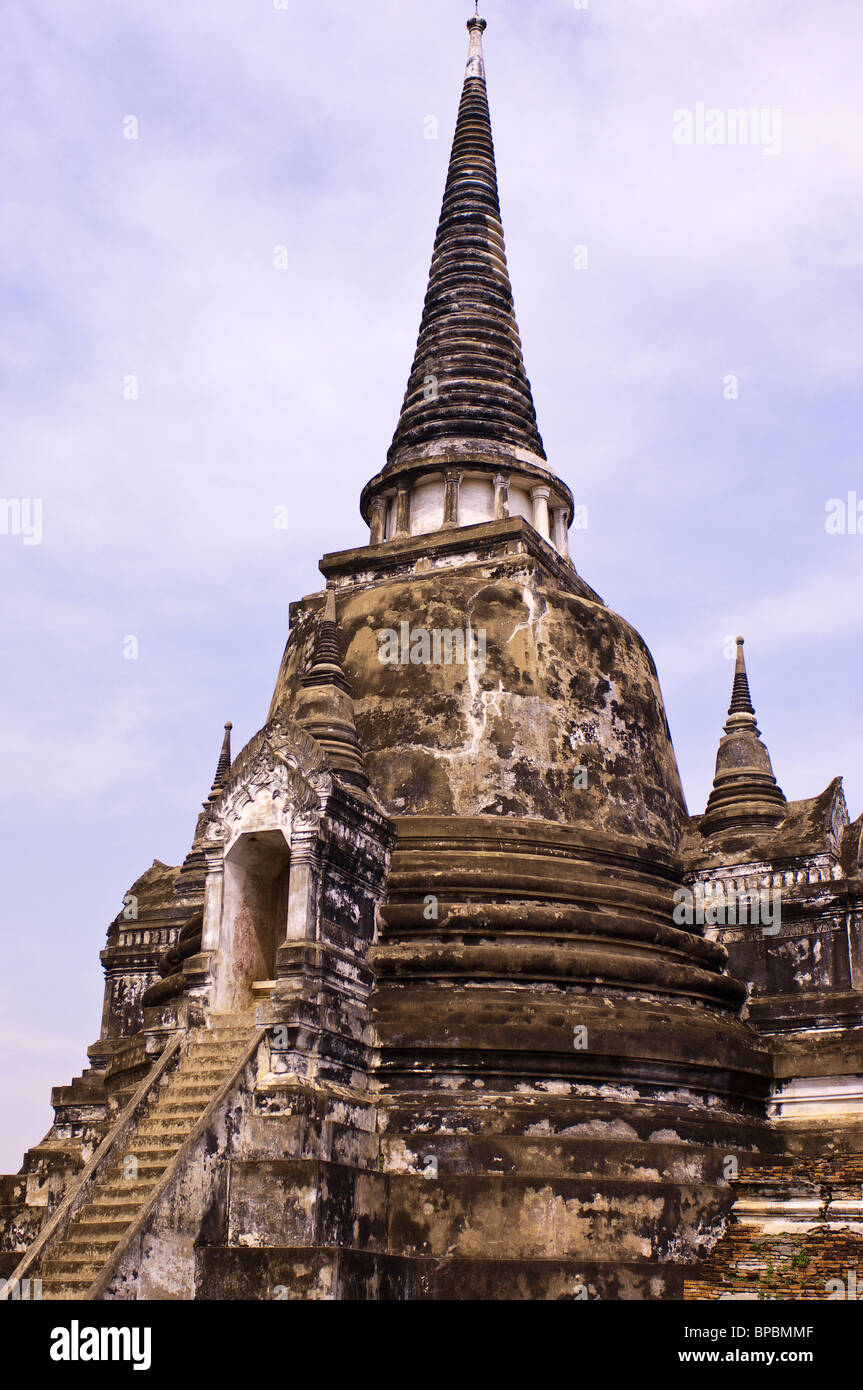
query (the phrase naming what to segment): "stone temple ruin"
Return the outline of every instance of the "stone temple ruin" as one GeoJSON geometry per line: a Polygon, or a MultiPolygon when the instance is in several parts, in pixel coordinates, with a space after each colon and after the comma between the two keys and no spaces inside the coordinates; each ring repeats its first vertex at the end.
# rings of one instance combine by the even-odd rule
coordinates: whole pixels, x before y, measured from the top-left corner
{"type": "Polygon", "coordinates": [[[321,559],[325,589],[293,605],[288,643],[264,727],[233,760],[228,726],[212,789],[181,867],[156,862],[134,883],[107,935],[103,1023],[82,1075],[51,1093],[56,1122],[16,1175],[0,1178],[0,1253],[6,1298],[38,1278],[45,1299],[671,1299],[782,1293],[817,1299],[863,1252],[863,817],[850,824],[839,779],[808,801],[786,802],[757,727],[741,646],[707,810],[688,815],[654,663],[641,637],[578,575],[568,549],[574,497],[546,460],[524,364],[504,248],[482,47],[484,20],[470,19],[470,53],[415,359],[387,463],[361,493],[369,543],[321,559]]]}

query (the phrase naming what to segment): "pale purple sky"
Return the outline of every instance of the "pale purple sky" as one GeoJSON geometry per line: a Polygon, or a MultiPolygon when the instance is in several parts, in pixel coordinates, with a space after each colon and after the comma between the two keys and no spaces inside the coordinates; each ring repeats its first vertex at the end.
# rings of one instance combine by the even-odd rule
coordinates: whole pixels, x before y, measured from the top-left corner
{"type": "MultiPolygon", "coordinates": [[[[288,602],[322,587],[316,564],[322,552],[364,543],[358,492],[385,460],[412,357],[466,56],[469,0],[346,0],[108,4],[103,0],[32,0],[6,14],[2,80],[4,180],[0,298],[3,320],[1,497],[42,499],[43,543],[0,533],[3,969],[0,981],[1,1171],[13,1171],[50,1125],[49,1089],[81,1071],[99,1030],[104,933],[130,883],[156,858],[176,864],[186,852],[229,716],[237,750],[263,723],[287,631],[288,602]],[[139,660],[123,660],[125,637],[138,638],[139,660]],[[277,506],[288,506],[289,530],[273,528],[277,506]],[[274,270],[274,246],[286,246],[288,269],[274,270]],[[124,139],[125,117],[138,118],[138,140],[124,139]],[[138,377],[138,400],[123,399],[128,376],[138,377]],[[429,115],[439,119],[439,140],[425,139],[429,115]]],[[[525,354],[549,459],[589,510],[590,530],[574,538],[579,571],[644,636],[656,658],[690,809],[703,810],[731,685],[725,639],[743,632],[760,726],[788,798],[814,795],[843,773],[852,817],[863,811],[863,739],[860,714],[863,535],[827,535],[825,503],[863,488],[859,451],[863,253],[861,164],[863,13],[857,0],[652,0],[526,0],[487,0],[486,56],[508,251],[525,354]],[[674,143],[676,110],[781,111],[781,149],[674,143]],[[739,399],[724,399],[727,376],[739,378],[739,399]],[[588,269],[574,269],[575,247],[587,246],[588,269]]]]}

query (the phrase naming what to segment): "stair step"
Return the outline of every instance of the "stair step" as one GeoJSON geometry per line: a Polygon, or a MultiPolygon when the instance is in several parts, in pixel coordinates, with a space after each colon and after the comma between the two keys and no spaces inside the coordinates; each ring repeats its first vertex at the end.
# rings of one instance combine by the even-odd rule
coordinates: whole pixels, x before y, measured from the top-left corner
{"type": "Polygon", "coordinates": [[[83,1250],[98,1249],[111,1249],[118,1243],[134,1219],[134,1214],[128,1214],[117,1222],[102,1221],[97,1217],[90,1218],[85,1222],[72,1226],[58,1248],[58,1253],[78,1253],[83,1250]]]}
{"type": "Polygon", "coordinates": [[[167,1136],[162,1132],[155,1134],[143,1134],[139,1132],[133,1140],[129,1148],[127,1156],[140,1162],[143,1155],[161,1156],[171,1154],[175,1151],[176,1145],[172,1136],[167,1136]]]}
{"type": "Polygon", "coordinates": [[[49,1298],[56,1292],[65,1291],[72,1297],[76,1291],[84,1292],[90,1285],[98,1272],[97,1270],[91,1278],[91,1271],[83,1269],[79,1271],[59,1273],[53,1276],[48,1280],[43,1281],[43,1299],[47,1291],[49,1298]]]}
{"type": "Polygon", "coordinates": [[[114,1219],[107,1215],[103,1217],[96,1213],[74,1224],[70,1229],[66,1239],[77,1244],[84,1242],[95,1242],[101,1244],[107,1242],[117,1243],[130,1222],[130,1215],[121,1215],[114,1219]]]}
{"type": "Polygon", "coordinates": [[[145,1139],[140,1150],[135,1150],[130,1156],[136,1160],[138,1166],[138,1177],[142,1176],[142,1167],[146,1165],[167,1167],[178,1151],[185,1136],[185,1132],[180,1136],[169,1139],[167,1144],[162,1136],[155,1142],[145,1139]]]}
{"type": "Polygon", "coordinates": [[[121,1192],[105,1191],[100,1188],[95,1191],[92,1207],[98,1210],[113,1210],[119,1212],[133,1212],[140,1209],[155,1184],[150,1183],[135,1193],[129,1194],[121,1192]]]}
{"type": "Polygon", "coordinates": [[[75,1275],[82,1278],[86,1277],[90,1283],[113,1253],[119,1242],[113,1242],[109,1245],[93,1246],[79,1245],[59,1252],[54,1258],[62,1268],[52,1272],[46,1277],[55,1278],[62,1274],[75,1275]],[[67,1267],[65,1261],[74,1262],[67,1267]]]}
{"type": "Polygon", "coordinates": [[[172,1078],[170,1082],[161,1088],[159,1092],[159,1101],[177,1094],[184,1094],[187,1090],[197,1094],[203,1093],[210,1085],[209,1081],[201,1081],[189,1071],[182,1071],[172,1078]]]}
{"type": "Polygon", "coordinates": [[[179,1075],[180,1070],[184,1069],[186,1075],[214,1075],[225,1074],[232,1069],[234,1063],[233,1059],[226,1059],[220,1050],[211,1054],[189,1054],[174,1075],[179,1075]]]}
{"type": "Polygon", "coordinates": [[[133,1184],[124,1184],[120,1183],[100,1185],[94,1189],[93,1198],[95,1205],[113,1204],[121,1207],[140,1206],[154,1185],[152,1180],[140,1180],[133,1184]]]}
{"type": "Polygon", "coordinates": [[[127,1156],[139,1157],[141,1150],[156,1152],[172,1148],[172,1141],[163,1134],[157,1137],[145,1132],[145,1126],[150,1122],[143,1119],[131,1138],[126,1151],[127,1156]]]}
{"type": "Polygon", "coordinates": [[[214,1089],[210,1083],[204,1083],[194,1086],[187,1084],[183,1088],[179,1086],[160,1095],[158,1105],[181,1102],[203,1106],[207,1104],[212,1094],[214,1089]]]}
{"type": "MultiPolygon", "coordinates": [[[[135,1155],[137,1162],[137,1178],[134,1183],[126,1179],[120,1174],[112,1174],[105,1184],[105,1189],[120,1190],[124,1187],[133,1187],[137,1185],[150,1186],[154,1178],[160,1175],[168,1165],[173,1154],[167,1151],[156,1156],[146,1157],[142,1154],[135,1155]]],[[[101,1183],[98,1190],[103,1190],[101,1183]]]]}
{"type": "MultiPolygon", "coordinates": [[[[74,1223],[85,1222],[92,1216],[97,1215],[100,1220],[104,1221],[106,1218],[104,1209],[96,1207],[94,1200],[85,1205],[77,1212],[74,1223]]],[[[94,1199],[98,1194],[100,1189],[96,1188],[93,1194],[94,1199]]]]}
{"type": "Polygon", "coordinates": [[[216,1043],[209,1045],[192,1045],[186,1052],[183,1062],[205,1062],[216,1065],[228,1065],[233,1059],[235,1054],[238,1055],[240,1050],[230,1043],[216,1043]]]}
{"type": "Polygon", "coordinates": [[[45,1259],[42,1264],[41,1275],[43,1283],[65,1275],[82,1278],[92,1270],[92,1278],[102,1266],[94,1260],[92,1254],[82,1253],[66,1253],[45,1259]]]}
{"type": "MultiPolygon", "coordinates": [[[[86,1272],[91,1281],[109,1258],[119,1242],[114,1242],[110,1245],[96,1246],[79,1245],[63,1251],[55,1257],[58,1263],[64,1267],[58,1273],[79,1274],[82,1278],[86,1272]],[[70,1259],[73,1263],[67,1268],[64,1262],[70,1259]]],[[[53,1271],[48,1277],[57,1277],[53,1271]]]]}
{"type": "MultiPolygon", "coordinates": [[[[153,1124],[163,1124],[168,1120],[175,1124],[193,1118],[192,1116],[187,1117],[177,1112],[166,1112],[163,1105],[152,1107],[146,1116],[142,1118],[135,1133],[140,1133],[153,1124]]],[[[202,1113],[205,1107],[201,1107],[194,1117],[202,1113]]]]}
{"type": "Polygon", "coordinates": [[[142,1120],[137,1130],[138,1135],[150,1132],[153,1127],[163,1128],[168,1124],[175,1126],[182,1125],[186,1122],[182,1118],[176,1115],[162,1115],[157,1112],[154,1112],[142,1120]]]}
{"type": "Polygon", "coordinates": [[[43,1300],[56,1301],[77,1299],[82,1297],[93,1281],[89,1279],[82,1279],[61,1276],[47,1284],[43,1284],[42,1294],[43,1300]]]}
{"type": "Polygon", "coordinates": [[[107,1171],[99,1183],[99,1187],[109,1187],[114,1186],[124,1189],[133,1189],[137,1183],[141,1183],[146,1181],[141,1170],[148,1166],[156,1166],[157,1158],[162,1158],[163,1154],[168,1154],[168,1150],[160,1150],[157,1156],[154,1152],[153,1158],[145,1158],[144,1153],[129,1154],[129,1158],[134,1159],[136,1176],[132,1177],[125,1165],[121,1168],[113,1168],[107,1171]]]}
{"type": "Polygon", "coordinates": [[[231,1072],[233,1068],[215,1067],[190,1067],[184,1072],[184,1079],[190,1081],[214,1088],[220,1084],[231,1072]]]}
{"type": "MultiPolygon", "coordinates": [[[[226,1065],[231,1061],[234,1053],[240,1051],[231,1043],[222,1043],[216,1042],[208,1044],[193,1043],[189,1045],[180,1063],[180,1067],[193,1062],[200,1062],[204,1061],[211,1064],[226,1065]]],[[[177,1073],[178,1067],[173,1073],[177,1073]]]]}
{"type": "Polygon", "coordinates": [[[136,1152],[133,1156],[137,1159],[138,1166],[138,1174],[140,1181],[150,1177],[157,1173],[163,1172],[175,1155],[176,1150],[167,1148],[155,1149],[148,1147],[136,1152]]]}

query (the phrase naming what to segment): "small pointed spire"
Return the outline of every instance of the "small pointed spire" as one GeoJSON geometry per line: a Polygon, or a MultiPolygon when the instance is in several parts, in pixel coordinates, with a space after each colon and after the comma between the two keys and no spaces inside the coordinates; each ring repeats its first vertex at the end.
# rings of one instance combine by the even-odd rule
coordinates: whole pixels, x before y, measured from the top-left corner
{"type": "Polygon", "coordinates": [[[339,635],[336,618],[335,593],[333,589],[328,589],[323,613],[319,619],[311,663],[301,682],[305,687],[332,684],[349,694],[350,688],[342,666],[339,635]]]}
{"type": "Polygon", "coordinates": [[[329,587],[318,623],[310,664],[301,681],[301,688],[295,712],[296,721],[317,740],[335,771],[346,781],[363,788],[368,786],[356,725],[351,689],[342,664],[341,644],[336,612],[335,591],[329,587]]]}
{"type": "Polygon", "coordinates": [[[231,736],[232,724],[229,720],[224,727],[224,735],[220,754],[212,787],[205,807],[218,800],[229,775],[231,764],[231,736]]]}
{"type": "Polygon", "coordinates": [[[231,762],[231,738],[232,724],[229,720],[225,725],[221,749],[211,790],[198,818],[191,848],[184,861],[174,887],[175,896],[185,897],[203,893],[207,874],[207,859],[203,846],[207,827],[212,824],[212,813],[221,796],[230,776],[231,762]]]}
{"type": "Polygon", "coordinates": [[[702,822],[703,833],[710,834],[734,828],[744,828],[752,831],[769,830],[780,823],[786,812],[786,799],[774,776],[769,753],[761,738],[751,697],[743,649],[745,639],[738,637],[731,703],[717,755],[714,783],[702,822]]]}

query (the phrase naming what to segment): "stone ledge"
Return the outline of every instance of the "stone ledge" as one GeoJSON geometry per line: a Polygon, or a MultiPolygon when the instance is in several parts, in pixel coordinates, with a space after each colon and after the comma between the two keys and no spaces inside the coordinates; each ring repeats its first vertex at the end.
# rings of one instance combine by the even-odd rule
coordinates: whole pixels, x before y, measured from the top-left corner
{"type": "Polygon", "coordinates": [[[561,557],[550,543],[544,540],[525,518],[517,517],[498,522],[491,522],[390,541],[375,547],[367,546],[327,554],[320,560],[319,569],[328,580],[347,581],[342,587],[348,587],[351,580],[365,585],[377,578],[387,579],[393,571],[413,569],[422,560],[433,561],[462,556],[465,563],[475,563],[498,557],[528,556],[540,562],[564,588],[583,598],[605,607],[603,600],[577,573],[573,565],[561,557]]]}

